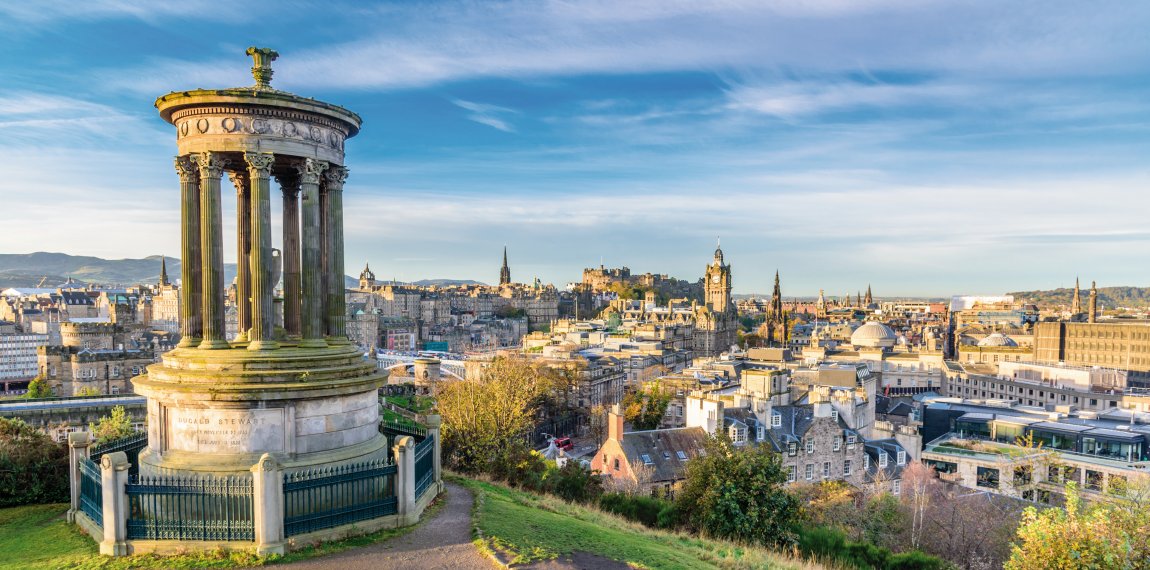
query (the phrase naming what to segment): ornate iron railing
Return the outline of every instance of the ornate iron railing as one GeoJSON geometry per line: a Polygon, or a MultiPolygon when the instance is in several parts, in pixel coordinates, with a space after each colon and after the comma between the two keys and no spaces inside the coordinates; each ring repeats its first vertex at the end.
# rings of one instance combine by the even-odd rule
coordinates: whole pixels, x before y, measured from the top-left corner
{"type": "Polygon", "coordinates": [[[291,536],[393,514],[397,512],[398,503],[395,486],[397,467],[392,461],[379,460],[357,464],[308,470],[285,474],[283,478],[284,500],[284,536],[291,536]]]}
{"type": "Polygon", "coordinates": [[[80,458],[79,462],[80,480],[80,508],[92,521],[102,528],[103,522],[102,482],[101,467],[91,459],[80,458]]]}
{"type": "Polygon", "coordinates": [[[409,423],[384,420],[381,423],[381,431],[386,434],[394,436],[399,435],[411,436],[419,440],[426,438],[427,432],[425,427],[409,423]]]}
{"type": "Polygon", "coordinates": [[[94,461],[99,461],[99,458],[106,454],[119,451],[123,451],[126,455],[130,465],[129,474],[134,475],[138,474],[139,464],[138,458],[140,453],[148,444],[148,436],[146,432],[139,432],[130,436],[104,444],[99,445],[95,445],[90,448],[90,455],[94,461]]]}
{"type": "Polygon", "coordinates": [[[415,488],[416,500],[419,500],[431,485],[435,478],[434,467],[434,438],[426,438],[417,443],[415,447],[414,464],[415,462],[415,488]]]}
{"type": "Polygon", "coordinates": [[[221,477],[185,478],[160,476],[135,478],[127,484],[128,508],[127,532],[129,539],[156,539],[221,541],[254,541],[253,510],[253,487],[251,477],[221,477]]]}

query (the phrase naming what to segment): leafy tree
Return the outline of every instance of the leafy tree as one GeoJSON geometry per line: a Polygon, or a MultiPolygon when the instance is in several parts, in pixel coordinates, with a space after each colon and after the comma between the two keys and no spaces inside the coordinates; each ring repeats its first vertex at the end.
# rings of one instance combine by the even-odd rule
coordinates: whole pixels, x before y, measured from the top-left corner
{"type": "Polygon", "coordinates": [[[32,399],[47,398],[54,397],[55,395],[46,378],[42,376],[37,376],[29,383],[25,398],[32,399]]]}
{"type": "Polygon", "coordinates": [[[438,409],[443,421],[442,434],[445,453],[449,461],[455,468],[467,473],[491,472],[496,467],[504,468],[522,459],[524,453],[528,451],[525,436],[534,425],[538,413],[548,395],[552,394],[564,381],[559,373],[541,364],[524,359],[503,357],[494,359],[478,379],[447,383],[441,389],[438,395],[438,409]]]}
{"type": "Polygon", "coordinates": [[[109,416],[103,416],[94,424],[90,424],[89,429],[96,444],[102,444],[129,437],[135,433],[131,420],[123,406],[114,406],[109,416]]]}
{"type": "Polygon", "coordinates": [[[631,423],[635,430],[648,430],[658,428],[672,399],[672,395],[658,386],[652,386],[647,389],[626,394],[623,399],[622,404],[625,420],[631,423]]]}
{"type": "Polygon", "coordinates": [[[1026,509],[1017,531],[1017,541],[1005,566],[1006,570],[1033,570],[1054,568],[1137,569],[1150,568],[1150,541],[1145,537],[1150,536],[1150,487],[1144,477],[1140,481],[1132,482],[1123,489],[1123,496],[1113,496],[1105,500],[1088,503],[1082,501],[1076,483],[1067,484],[1065,509],[1054,508],[1041,510],[1031,506],[1026,509]]]}
{"type": "Polygon", "coordinates": [[[80,391],[76,393],[76,396],[85,397],[95,396],[99,396],[100,392],[96,389],[92,387],[83,387],[80,391]]]}
{"type": "Polygon", "coordinates": [[[784,489],[787,477],[778,454],[763,446],[736,448],[725,435],[710,438],[705,446],[706,454],[689,461],[685,481],[677,499],[676,510],[683,514],[688,525],[699,531],[718,538],[776,546],[790,546],[796,543],[796,529],[800,513],[798,500],[784,489]]]}
{"type": "Polygon", "coordinates": [[[64,502],[68,500],[69,494],[67,451],[65,447],[21,420],[0,418],[0,507],[42,503],[64,502]]]}

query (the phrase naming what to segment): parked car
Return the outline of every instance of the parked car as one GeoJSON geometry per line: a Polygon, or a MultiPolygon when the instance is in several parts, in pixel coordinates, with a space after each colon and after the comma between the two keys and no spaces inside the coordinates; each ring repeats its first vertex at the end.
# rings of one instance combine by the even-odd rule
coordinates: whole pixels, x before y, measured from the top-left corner
{"type": "Polygon", "coordinates": [[[573,449],[574,445],[570,437],[559,437],[554,439],[554,444],[557,448],[565,451],[569,451],[573,449]]]}

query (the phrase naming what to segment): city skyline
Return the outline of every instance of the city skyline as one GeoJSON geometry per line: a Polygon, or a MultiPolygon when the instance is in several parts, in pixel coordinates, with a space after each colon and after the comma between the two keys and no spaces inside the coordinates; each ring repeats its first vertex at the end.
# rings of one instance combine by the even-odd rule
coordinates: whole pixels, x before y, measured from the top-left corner
{"type": "Polygon", "coordinates": [[[243,48],[256,44],[280,50],[273,87],[341,104],[364,115],[364,131],[346,146],[353,169],[347,184],[347,268],[353,275],[368,260],[381,279],[470,279],[495,283],[505,243],[514,281],[577,282],[579,269],[603,264],[691,279],[700,276],[720,235],[737,293],[768,292],[778,268],[786,295],[871,283],[877,296],[936,296],[1072,286],[1076,274],[1108,286],[1146,283],[1145,258],[1134,249],[1150,240],[1139,215],[1146,205],[1147,81],[1137,74],[1150,60],[1146,7],[1122,5],[1103,11],[1072,3],[1026,3],[1007,6],[826,3],[527,3],[312,4],[262,13],[211,1],[140,7],[118,2],[0,6],[5,85],[0,87],[0,187],[5,197],[0,253],[51,251],[116,258],[178,253],[177,177],[170,166],[172,128],[159,119],[150,103],[173,87],[231,87],[251,84],[243,48]],[[297,30],[321,15],[332,22],[310,35],[297,30]]]}

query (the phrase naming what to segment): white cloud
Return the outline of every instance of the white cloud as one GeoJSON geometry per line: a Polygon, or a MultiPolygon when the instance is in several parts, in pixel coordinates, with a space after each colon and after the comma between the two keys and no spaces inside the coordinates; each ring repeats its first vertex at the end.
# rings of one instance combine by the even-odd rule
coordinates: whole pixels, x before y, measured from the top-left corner
{"type": "Polygon", "coordinates": [[[504,117],[511,114],[519,114],[516,110],[496,105],[473,102],[459,99],[451,101],[456,105],[471,112],[467,116],[468,119],[478,123],[483,124],[504,132],[515,132],[515,127],[507,120],[504,117]]]}

